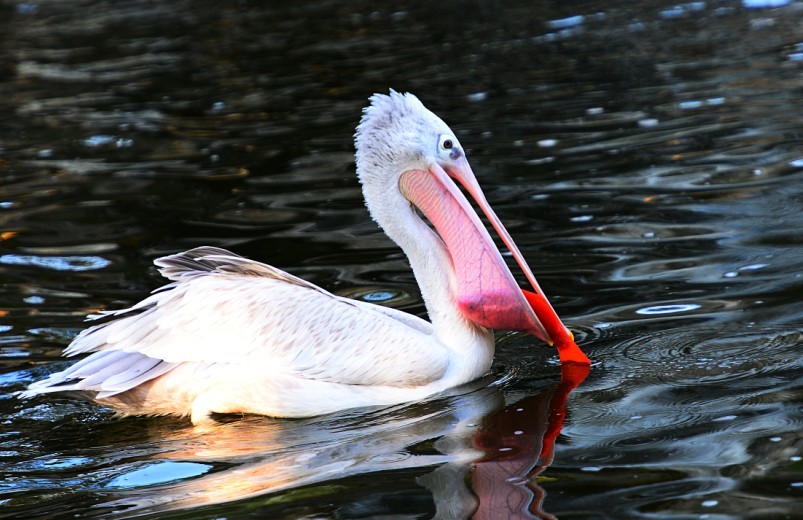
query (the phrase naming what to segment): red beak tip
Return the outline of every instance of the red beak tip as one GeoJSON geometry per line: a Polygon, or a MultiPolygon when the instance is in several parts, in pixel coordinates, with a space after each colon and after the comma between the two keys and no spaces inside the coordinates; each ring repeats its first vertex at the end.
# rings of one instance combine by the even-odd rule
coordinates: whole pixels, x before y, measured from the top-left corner
{"type": "Polygon", "coordinates": [[[586,365],[590,365],[591,363],[589,359],[576,344],[574,341],[566,341],[568,342],[560,343],[557,345],[559,356],[561,363],[572,363],[586,365]]]}

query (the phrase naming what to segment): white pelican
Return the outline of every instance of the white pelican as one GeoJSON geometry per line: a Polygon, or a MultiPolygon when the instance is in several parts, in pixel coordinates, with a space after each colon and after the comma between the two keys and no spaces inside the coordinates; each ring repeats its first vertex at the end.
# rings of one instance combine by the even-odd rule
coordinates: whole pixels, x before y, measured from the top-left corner
{"type": "Polygon", "coordinates": [[[411,94],[373,95],[356,132],[356,166],[367,206],[373,218],[407,254],[432,323],[401,311],[340,297],[278,269],[214,247],[201,247],[155,260],[163,275],[173,281],[132,307],[89,317],[115,317],[85,330],[65,349],[65,355],[91,354],[63,371],[30,385],[22,397],[53,392],[68,392],[88,398],[126,415],[189,415],[193,424],[208,421],[212,413],[249,413],[280,417],[312,416],[347,408],[413,401],[474,379],[488,372],[494,352],[493,328],[526,331],[557,347],[562,362],[589,363],[542,293],[522,255],[487,202],[464,155],[463,148],[449,127],[411,94]],[[475,200],[512,253],[534,291],[521,291],[480,219],[453,180],[457,180],[475,200]],[[417,209],[434,225],[434,232],[417,213],[417,209]]]}

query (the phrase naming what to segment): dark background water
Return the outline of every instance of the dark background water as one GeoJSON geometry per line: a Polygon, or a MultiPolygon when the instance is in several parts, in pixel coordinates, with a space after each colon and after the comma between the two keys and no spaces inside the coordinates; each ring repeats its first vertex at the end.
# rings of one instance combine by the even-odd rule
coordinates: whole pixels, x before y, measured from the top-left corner
{"type": "Polygon", "coordinates": [[[43,518],[146,515],[176,518],[414,518],[467,516],[476,506],[521,490],[531,502],[493,510],[519,519],[545,511],[560,518],[803,518],[801,337],[803,272],[803,3],[786,1],[624,2],[175,2],[169,1],[0,2],[0,421],[0,517],[43,518]],[[521,433],[537,456],[565,394],[553,351],[519,334],[501,334],[492,380],[425,403],[296,422],[245,417],[204,434],[175,419],[117,419],[102,408],[58,397],[19,401],[13,393],[64,365],[59,352],[81,328],[86,312],[132,305],[162,283],[151,262],[160,255],[204,244],[222,246],[295,273],[337,293],[424,313],[419,293],[403,256],[368,218],[354,174],[352,134],[368,95],[391,88],[414,92],[458,133],[487,196],[528,258],[543,287],[594,363],[587,380],[569,395],[554,453],[519,481],[509,478],[494,492],[481,491],[480,477],[502,467],[497,449],[521,433]]]}

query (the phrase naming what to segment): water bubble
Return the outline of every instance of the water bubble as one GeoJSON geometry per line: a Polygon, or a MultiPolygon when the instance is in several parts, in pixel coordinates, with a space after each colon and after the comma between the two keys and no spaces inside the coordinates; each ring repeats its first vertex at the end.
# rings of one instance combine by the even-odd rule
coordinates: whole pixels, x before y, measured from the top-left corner
{"type": "Polygon", "coordinates": [[[699,108],[703,106],[703,102],[698,100],[692,100],[690,101],[685,101],[678,103],[679,108],[686,110],[699,108]]]}
{"type": "Polygon", "coordinates": [[[557,139],[542,139],[537,142],[537,146],[541,148],[548,148],[553,147],[557,145],[558,141],[557,139]]]}
{"type": "Polygon", "coordinates": [[[548,21],[547,24],[550,28],[555,29],[565,29],[580,26],[584,21],[585,17],[581,15],[574,16],[548,21]]]}
{"type": "Polygon", "coordinates": [[[372,291],[374,292],[367,293],[362,296],[363,300],[372,302],[381,301],[385,301],[393,298],[397,295],[395,293],[388,291],[372,291]]]}
{"type": "Polygon", "coordinates": [[[342,291],[338,291],[338,294],[345,297],[378,304],[394,306],[407,304],[414,300],[413,296],[408,292],[379,287],[369,288],[365,288],[358,288],[342,291]]]}
{"type": "Polygon", "coordinates": [[[569,220],[572,222],[588,222],[592,220],[594,216],[590,215],[582,215],[578,216],[572,217],[569,220]]]}
{"type": "Polygon", "coordinates": [[[487,93],[485,92],[474,92],[476,93],[472,93],[467,96],[467,100],[470,102],[478,102],[485,101],[487,98],[487,93]]]}
{"type": "Polygon", "coordinates": [[[147,486],[164,483],[177,480],[200,476],[212,469],[211,465],[189,462],[185,462],[163,461],[137,468],[114,478],[106,484],[109,487],[122,488],[131,488],[147,486]]]}
{"type": "Polygon", "coordinates": [[[742,0],[742,3],[745,8],[752,8],[756,9],[763,8],[775,8],[785,6],[789,4],[789,0],[742,0]]]}
{"type": "Polygon", "coordinates": [[[104,258],[96,256],[59,256],[49,257],[28,255],[7,254],[0,256],[0,264],[13,265],[33,266],[58,270],[61,271],[84,271],[101,269],[112,263],[104,258]]]}
{"type": "Polygon", "coordinates": [[[109,145],[115,141],[115,137],[108,135],[94,135],[81,141],[86,147],[94,148],[109,145]]]}
{"type": "Polygon", "coordinates": [[[752,264],[745,266],[739,268],[739,271],[757,270],[762,269],[768,266],[769,264],[762,263],[758,263],[756,264],[752,264]]]}
{"type": "Polygon", "coordinates": [[[602,470],[602,468],[601,467],[593,466],[586,466],[588,467],[583,467],[582,466],[581,471],[592,472],[598,472],[602,470]]]}
{"type": "Polygon", "coordinates": [[[642,315],[656,315],[673,314],[695,310],[701,307],[699,304],[672,304],[670,305],[664,305],[652,306],[636,310],[636,313],[642,315]]]}
{"type": "Polygon", "coordinates": [[[707,500],[705,501],[704,501],[700,504],[704,507],[713,507],[719,504],[717,500],[707,500]]]}
{"type": "Polygon", "coordinates": [[[724,422],[731,421],[737,418],[737,416],[735,415],[725,415],[727,416],[723,416],[712,419],[713,422],[724,422]]]}

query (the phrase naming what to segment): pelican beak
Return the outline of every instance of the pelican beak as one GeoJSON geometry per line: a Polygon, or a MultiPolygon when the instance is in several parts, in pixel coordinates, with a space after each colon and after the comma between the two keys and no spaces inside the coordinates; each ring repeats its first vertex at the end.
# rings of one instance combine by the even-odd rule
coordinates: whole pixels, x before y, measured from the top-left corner
{"type": "Polygon", "coordinates": [[[434,226],[450,253],[456,277],[453,290],[459,309],[468,320],[487,328],[526,331],[557,347],[561,361],[588,364],[589,360],[576,344],[570,331],[565,327],[544,295],[517,246],[487,201],[465,157],[461,157],[443,166],[434,161],[427,170],[410,170],[403,173],[399,182],[402,194],[421,211],[434,226]],[[533,290],[528,292],[520,289],[485,227],[467,199],[454,181],[458,181],[480,208],[501,238],[526,276],[533,290]]]}

